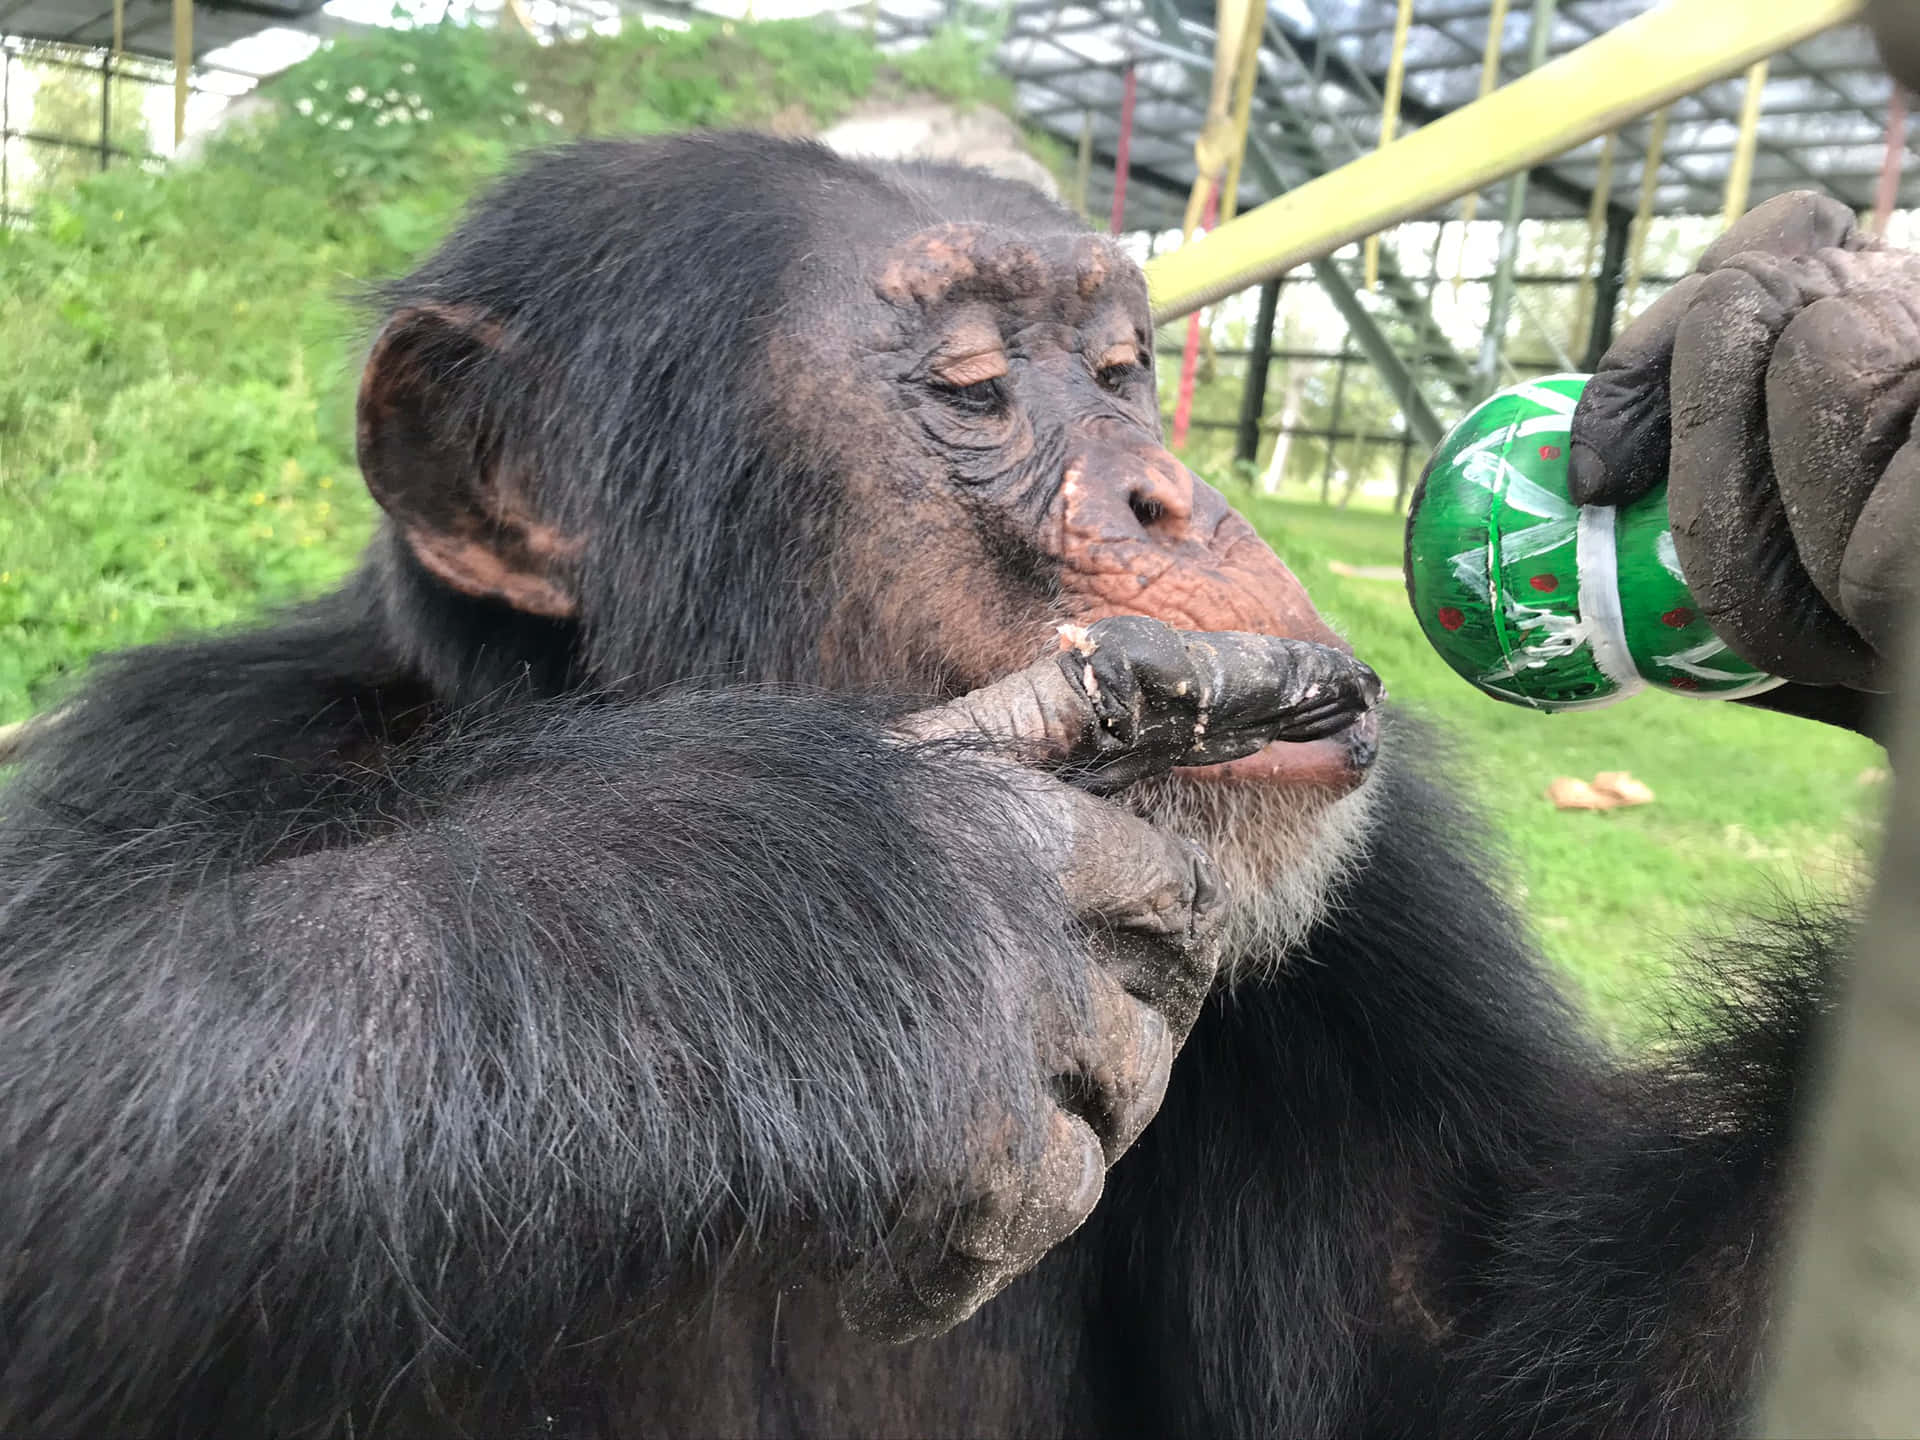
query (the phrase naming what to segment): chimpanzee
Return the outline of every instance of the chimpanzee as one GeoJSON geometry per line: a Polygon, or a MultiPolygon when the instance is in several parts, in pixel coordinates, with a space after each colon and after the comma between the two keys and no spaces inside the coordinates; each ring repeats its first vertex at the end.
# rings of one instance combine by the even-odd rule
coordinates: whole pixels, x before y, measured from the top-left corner
{"type": "MultiPolygon", "coordinates": [[[[388,288],[359,396],[359,457],[386,522],[350,582],[261,628],[137,651],[109,662],[27,751],[0,829],[1,1432],[8,1436],[1707,1435],[1734,1425],[1757,1351],[1802,1058],[1839,928],[1811,920],[1732,951],[1664,1058],[1626,1065],[1589,1040],[1531,948],[1424,736],[1375,709],[1380,690],[1249,526],[1160,446],[1145,283],[1118,248],[1030,189],[955,167],[866,167],[803,141],[719,135],[576,144],[526,162],[413,274],[388,288]]],[[[1667,434],[1666,381],[1644,332],[1598,387],[1583,484],[1636,483],[1618,457],[1667,434]]],[[[1802,196],[1754,217],[1761,248],[1873,259],[1846,216],[1802,196]]],[[[1791,557],[1770,545],[1741,597],[1761,639],[1791,557]]],[[[1724,557],[1779,510],[1771,484],[1718,538],[1724,557]]],[[[1878,685],[1858,632],[1835,621],[1850,686],[1878,685]]],[[[1675,469],[1699,414],[1674,361],[1675,469]]],[[[1849,521],[1878,494],[1870,479],[1839,498],[1849,521]]]]}

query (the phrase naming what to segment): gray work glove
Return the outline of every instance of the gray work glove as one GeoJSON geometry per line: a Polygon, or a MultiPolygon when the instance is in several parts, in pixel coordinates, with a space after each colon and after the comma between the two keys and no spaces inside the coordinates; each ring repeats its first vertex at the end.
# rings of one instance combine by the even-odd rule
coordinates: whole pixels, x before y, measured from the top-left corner
{"type": "Polygon", "coordinates": [[[1911,433],[1920,398],[1920,256],[1884,247],[1837,200],[1799,191],[1758,206],[1709,248],[1696,268],[1634,323],[1608,351],[1575,412],[1571,458],[1572,497],[1581,504],[1625,504],[1665,481],[1676,554],[1701,611],[1731,648],[1750,662],[1793,683],[1749,702],[1872,733],[1873,696],[1889,688],[1898,626],[1920,579],[1920,441],[1911,433]]]}

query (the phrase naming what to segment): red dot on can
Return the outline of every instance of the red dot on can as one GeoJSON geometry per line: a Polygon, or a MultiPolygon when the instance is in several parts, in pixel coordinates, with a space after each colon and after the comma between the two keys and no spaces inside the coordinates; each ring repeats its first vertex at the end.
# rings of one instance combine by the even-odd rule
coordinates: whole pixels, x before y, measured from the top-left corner
{"type": "Polygon", "coordinates": [[[1676,675],[1669,678],[1667,684],[1673,689],[1685,691],[1693,691],[1699,688],[1698,682],[1694,678],[1684,675],[1676,675]]]}
{"type": "Polygon", "coordinates": [[[1550,593],[1558,588],[1559,582],[1558,577],[1550,573],[1542,573],[1530,577],[1529,582],[1531,588],[1542,593],[1550,593]]]}
{"type": "Polygon", "coordinates": [[[1688,607],[1680,606],[1663,613],[1660,618],[1663,624],[1671,628],[1679,629],[1691,624],[1694,619],[1694,612],[1688,607]]]}
{"type": "Polygon", "coordinates": [[[1465,617],[1462,611],[1455,607],[1447,606],[1439,609],[1436,617],[1441,626],[1449,632],[1457,631],[1464,623],[1465,617]]]}
{"type": "Polygon", "coordinates": [[[1563,453],[1561,447],[1551,444],[1542,444],[1539,449],[1539,454],[1542,459],[1550,461],[1559,459],[1563,453]]]}

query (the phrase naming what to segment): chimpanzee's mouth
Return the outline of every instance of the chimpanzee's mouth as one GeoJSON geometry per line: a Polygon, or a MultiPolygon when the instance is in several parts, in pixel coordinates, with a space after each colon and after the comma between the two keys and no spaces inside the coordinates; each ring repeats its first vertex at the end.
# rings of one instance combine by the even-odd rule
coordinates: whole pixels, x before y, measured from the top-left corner
{"type": "Polygon", "coordinates": [[[1379,752],[1379,712],[1369,709],[1335,735],[1307,741],[1273,741],[1251,755],[1209,766],[1176,767],[1174,773],[1184,779],[1204,782],[1286,786],[1319,790],[1338,796],[1358,788],[1365,780],[1379,752]]]}

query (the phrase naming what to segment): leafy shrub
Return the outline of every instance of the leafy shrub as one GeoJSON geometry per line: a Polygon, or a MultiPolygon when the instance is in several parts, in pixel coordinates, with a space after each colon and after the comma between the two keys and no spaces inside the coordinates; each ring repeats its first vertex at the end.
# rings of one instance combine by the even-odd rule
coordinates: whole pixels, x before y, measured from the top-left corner
{"type": "MultiPolygon", "coordinates": [[[[351,408],[363,323],[351,299],[367,282],[403,269],[442,236],[463,203],[522,147],[563,137],[740,124],[799,130],[828,123],[874,90],[912,84],[855,31],[808,22],[702,23],[685,32],[631,26],[619,36],[540,46],[520,34],[451,25],[371,32],[327,46],[262,89],[273,109],[210,140],[199,159],[158,174],[128,166],[40,196],[32,222],[0,233],[0,721],[51,703],[86,656],[184,629],[230,622],[332,582],[352,564],[375,515],[353,465],[351,408]]],[[[938,64],[914,70],[947,94],[986,91],[961,65],[984,66],[986,52],[947,41],[938,64]]]]}

